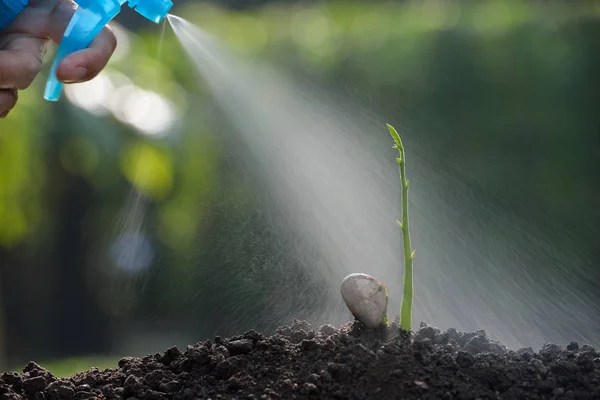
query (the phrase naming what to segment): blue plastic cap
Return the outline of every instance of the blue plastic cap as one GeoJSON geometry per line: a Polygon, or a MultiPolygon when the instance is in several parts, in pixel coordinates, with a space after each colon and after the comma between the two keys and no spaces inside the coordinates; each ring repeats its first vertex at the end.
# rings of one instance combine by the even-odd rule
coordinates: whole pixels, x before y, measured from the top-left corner
{"type": "Polygon", "coordinates": [[[0,0],[0,31],[10,24],[17,16],[28,4],[28,0],[0,0]]]}
{"type": "Polygon", "coordinates": [[[139,14],[143,16],[149,20],[154,22],[159,23],[165,18],[172,7],[173,3],[169,0],[129,0],[128,3],[129,7],[134,8],[139,14]]]}

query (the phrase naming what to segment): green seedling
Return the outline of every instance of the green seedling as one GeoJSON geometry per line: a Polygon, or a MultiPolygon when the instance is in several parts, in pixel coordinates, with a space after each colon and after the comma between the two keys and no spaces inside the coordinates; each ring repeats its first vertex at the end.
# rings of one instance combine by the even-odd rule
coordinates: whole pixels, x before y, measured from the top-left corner
{"type": "Polygon", "coordinates": [[[393,147],[399,151],[400,157],[395,159],[399,166],[400,177],[402,189],[402,221],[396,221],[402,230],[404,257],[403,295],[401,304],[400,321],[400,327],[406,331],[411,331],[412,317],[413,285],[413,262],[416,251],[411,249],[410,235],[409,230],[408,197],[408,191],[410,183],[406,176],[406,171],[405,167],[406,161],[405,151],[400,136],[394,127],[389,124],[386,124],[395,143],[393,147]]]}
{"type": "Polygon", "coordinates": [[[385,310],[382,314],[382,321],[381,325],[385,327],[389,326],[388,311],[388,307],[389,299],[387,289],[385,285],[383,285],[383,289],[385,294],[386,303],[385,304],[385,310]]]}

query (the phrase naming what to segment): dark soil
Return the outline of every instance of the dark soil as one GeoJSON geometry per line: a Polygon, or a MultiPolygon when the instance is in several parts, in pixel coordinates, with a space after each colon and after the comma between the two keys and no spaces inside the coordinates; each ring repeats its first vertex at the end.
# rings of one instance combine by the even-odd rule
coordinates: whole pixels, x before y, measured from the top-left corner
{"type": "Polygon", "coordinates": [[[363,330],[357,322],[338,329],[326,324],[315,331],[307,322],[295,321],[293,325],[279,328],[274,336],[266,337],[254,330],[229,339],[217,338],[190,346],[183,352],[174,347],[162,353],[141,358],[122,358],[117,369],[100,371],[96,369],[80,373],[68,379],[58,379],[35,363],[28,363],[22,374],[6,373],[0,375],[0,399],[233,399],[463,399],[600,399],[600,354],[589,346],[572,343],[565,348],[552,344],[544,345],[538,353],[526,348],[515,352],[487,339],[485,332],[460,333],[452,329],[445,332],[423,325],[412,337],[399,331],[397,325],[377,332],[363,330]]]}

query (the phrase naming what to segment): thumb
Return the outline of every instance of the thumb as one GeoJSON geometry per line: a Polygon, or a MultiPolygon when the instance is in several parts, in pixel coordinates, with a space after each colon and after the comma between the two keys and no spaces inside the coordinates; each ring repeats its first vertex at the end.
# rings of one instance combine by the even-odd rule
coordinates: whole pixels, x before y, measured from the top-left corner
{"type": "Polygon", "coordinates": [[[66,57],[59,66],[57,72],[58,79],[66,83],[74,83],[87,81],[93,78],[104,68],[115,49],[117,44],[116,39],[110,28],[107,25],[94,39],[88,48],[76,52],[66,57]]]}

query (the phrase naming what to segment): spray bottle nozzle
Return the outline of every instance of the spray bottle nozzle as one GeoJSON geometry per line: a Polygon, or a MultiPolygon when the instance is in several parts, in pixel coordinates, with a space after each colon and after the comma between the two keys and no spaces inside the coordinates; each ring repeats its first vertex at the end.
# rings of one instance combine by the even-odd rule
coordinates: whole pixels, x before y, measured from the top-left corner
{"type": "MultiPolygon", "coordinates": [[[[87,48],[96,36],[120,11],[126,0],[78,0],[78,8],[72,18],[65,32],[52,65],[45,89],[44,98],[50,101],[58,101],[63,85],[57,78],[56,74],[58,66],[65,57],[74,52],[87,48]]],[[[158,23],[167,15],[173,5],[170,0],[129,0],[129,6],[134,9],[140,14],[151,21],[158,23]]]]}
{"type": "Polygon", "coordinates": [[[172,6],[172,2],[169,0],[129,0],[128,3],[129,7],[134,9],[141,15],[147,19],[156,23],[159,23],[168,13],[172,6]]]}

